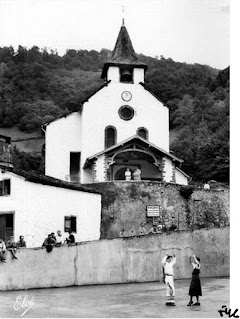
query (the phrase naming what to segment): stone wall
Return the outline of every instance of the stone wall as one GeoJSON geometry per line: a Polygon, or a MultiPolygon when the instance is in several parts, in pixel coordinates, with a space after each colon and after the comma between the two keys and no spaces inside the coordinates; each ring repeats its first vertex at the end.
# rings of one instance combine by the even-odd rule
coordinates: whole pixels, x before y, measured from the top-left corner
{"type": "Polygon", "coordinates": [[[102,194],[101,238],[114,238],[119,237],[119,233],[123,227],[128,237],[139,232],[139,225],[143,222],[147,231],[153,226],[153,218],[146,218],[146,209],[147,205],[160,205],[160,218],[155,218],[154,222],[164,225],[168,229],[173,223],[179,230],[196,229],[218,227],[223,227],[229,225],[229,191],[211,191],[168,183],[144,181],[124,182],[119,181],[117,182],[94,183],[86,185],[99,190],[102,194]]]}
{"type": "Polygon", "coordinates": [[[167,252],[176,254],[177,260],[175,267],[175,279],[185,279],[191,277],[192,267],[189,261],[189,256],[194,253],[201,258],[201,277],[210,277],[229,276],[229,226],[222,229],[217,228],[208,230],[204,229],[192,231],[183,231],[178,233],[155,235],[157,234],[125,238],[118,238],[111,240],[103,240],[79,243],[70,247],[64,246],[57,248],[56,246],[51,253],[47,253],[45,249],[37,248],[20,250],[17,254],[19,260],[12,260],[9,251],[7,255],[7,263],[0,263],[0,290],[12,290],[36,288],[57,287],[63,287],[77,285],[108,284],[119,283],[138,282],[159,281],[162,277],[162,270],[161,261],[167,252]]]}

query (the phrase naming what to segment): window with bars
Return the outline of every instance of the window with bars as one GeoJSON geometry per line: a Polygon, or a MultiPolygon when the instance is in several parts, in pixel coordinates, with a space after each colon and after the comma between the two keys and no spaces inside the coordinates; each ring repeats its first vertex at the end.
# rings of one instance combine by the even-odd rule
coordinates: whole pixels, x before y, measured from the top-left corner
{"type": "Polygon", "coordinates": [[[64,231],[67,232],[71,231],[72,232],[76,233],[77,231],[77,223],[76,216],[65,216],[64,223],[64,231]]]}

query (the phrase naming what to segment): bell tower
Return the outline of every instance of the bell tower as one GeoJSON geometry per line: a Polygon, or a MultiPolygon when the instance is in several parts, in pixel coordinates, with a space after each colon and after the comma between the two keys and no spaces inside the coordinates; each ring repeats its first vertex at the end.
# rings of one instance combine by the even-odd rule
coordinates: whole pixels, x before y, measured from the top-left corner
{"type": "Polygon", "coordinates": [[[144,76],[147,69],[147,65],[141,62],[138,58],[135,52],[130,38],[127,30],[124,23],[124,19],[113,51],[111,57],[110,61],[106,62],[104,65],[101,77],[106,81],[112,80],[112,82],[123,83],[128,83],[132,84],[142,82],[144,83],[144,76]]]}

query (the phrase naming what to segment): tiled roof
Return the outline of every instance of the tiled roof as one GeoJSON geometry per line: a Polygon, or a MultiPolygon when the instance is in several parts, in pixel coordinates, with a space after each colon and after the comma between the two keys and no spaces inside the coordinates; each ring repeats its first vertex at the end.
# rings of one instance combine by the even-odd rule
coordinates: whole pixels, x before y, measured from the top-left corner
{"type": "Polygon", "coordinates": [[[45,185],[62,188],[68,189],[85,192],[91,193],[102,194],[94,189],[77,184],[72,183],[63,181],[49,176],[38,174],[34,172],[28,172],[10,167],[8,167],[0,165],[0,169],[1,169],[22,177],[27,181],[34,183],[45,185]]]}

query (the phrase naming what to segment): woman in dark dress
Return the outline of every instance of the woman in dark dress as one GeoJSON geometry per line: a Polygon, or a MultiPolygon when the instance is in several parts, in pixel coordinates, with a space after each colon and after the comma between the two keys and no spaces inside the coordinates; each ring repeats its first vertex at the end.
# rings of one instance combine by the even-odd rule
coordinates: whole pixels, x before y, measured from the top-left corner
{"type": "Polygon", "coordinates": [[[201,267],[200,262],[200,258],[199,258],[194,255],[190,257],[190,262],[191,262],[193,267],[192,278],[189,290],[190,300],[187,306],[200,306],[199,297],[200,296],[202,296],[202,292],[200,278],[199,279],[200,267],[201,267]],[[196,297],[197,301],[196,303],[193,303],[193,300],[192,300],[194,296],[196,297]]]}

